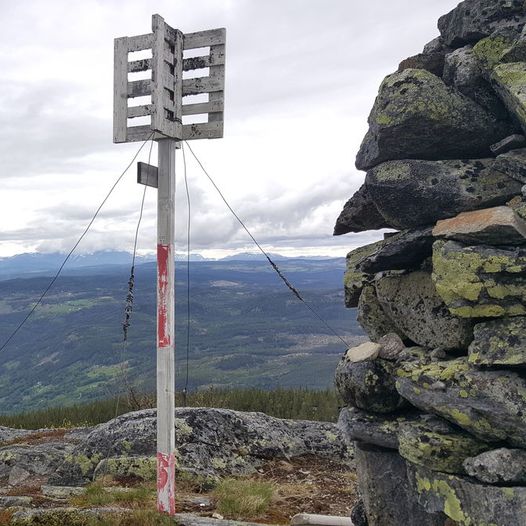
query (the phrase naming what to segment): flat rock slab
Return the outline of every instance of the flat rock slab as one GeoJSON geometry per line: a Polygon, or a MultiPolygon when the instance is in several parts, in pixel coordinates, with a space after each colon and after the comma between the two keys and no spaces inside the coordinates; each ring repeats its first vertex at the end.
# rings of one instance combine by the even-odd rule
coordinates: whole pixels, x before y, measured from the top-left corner
{"type": "Polygon", "coordinates": [[[521,183],[503,172],[494,170],[493,166],[496,161],[492,159],[431,161],[410,159],[385,162],[368,171],[366,178],[366,186],[379,211],[391,227],[399,229],[417,228],[427,225],[435,224],[437,220],[453,217],[462,212],[502,205],[521,192],[521,183]]]}
{"type": "Polygon", "coordinates": [[[526,508],[526,487],[500,487],[476,483],[466,478],[436,472],[408,463],[408,470],[409,483],[418,496],[418,502],[429,512],[442,512],[462,526],[488,525],[503,526],[526,526],[526,516],[523,512],[526,508]]]}
{"type": "Polygon", "coordinates": [[[466,473],[484,483],[495,484],[512,484],[526,485],[526,451],[522,449],[516,449],[500,448],[484,452],[474,457],[468,458],[464,461],[464,466],[466,473]]]}
{"type": "Polygon", "coordinates": [[[360,410],[356,408],[343,408],[340,413],[338,421],[338,426],[349,440],[357,441],[366,443],[389,449],[398,450],[399,444],[398,433],[402,424],[416,420],[420,414],[417,410],[410,410],[387,415],[377,415],[360,410]]]}
{"type": "MultiPolygon", "coordinates": [[[[348,447],[335,424],[318,422],[285,420],[270,417],[262,413],[249,413],[223,409],[201,408],[176,408],[176,445],[178,453],[178,466],[184,470],[190,469],[201,475],[237,475],[251,473],[268,459],[296,457],[310,455],[346,461],[350,459],[348,447]]],[[[61,485],[81,485],[92,479],[99,462],[106,458],[129,457],[154,457],[156,453],[156,410],[152,409],[129,413],[95,427],[83,443],[79,444],[51,478],[50,484],[61,485]]]]}
{"type": "Polygon", "coordinates": [[[480,441],[472,435],[459,429],[443,419],[426,415],[414,421],[401,423],[399,433],[399,452],[402,457],[413,463],[435,471],[457,474],[465,474],[463,463],[468,457],[476,455],[491,448],[490,444],[480,441]]]}
{"type": "Polygon", "coordinates": [[[493,145],[490,148],[493,154],[497,156],[508,152],[512,150],[524,148],[526,145],[526,136],[519,134],[513,134],[493,145]]]}
{"type": "Polygon", "coordinates": [[[380,526],[444,526],[445,516],[440,513],[429,514],[417,503],[416,494],[409,484],[407,473],[406,462],[397,452],[356,442],[355,446],[356,466],[360,490],[363,499],[369,525],[380,526]]]}
{"type": "Polygon", "coordinates": [[[346,202],[342,211],[336,222],[334,229],[334,235],[340,235],[352,232],[359,232],[388,228],[386,221],[379,213],[374,203],[370,197],[365,186],[365,184],[346,202]]]}
{"type": "Polygon", "coordinates": [[[522,27],[526,21],[522,0],[511,0],[504,2],[497,2],[493,0],[465,0],[450,12],[439,19],[438,26],[443,40],[448,46],[459,47],[468,43],[472,43],[492,34],[497,29],[505,27],[522,27]]]}
{"type": "Polygon", "coordinates": [[[469,362],[478,366],[484,366],[502,365],[513,366],[526,364],[526,317],[515,317],[513,318],[506,318],[479,323],[474,328],[474,339],[469,348],[469,362]]]}
{"type": "Polygon", "coordinates": [[[426,159],[431,160],[482,157],[490,153],[489,147],[514,131],[509,125],[500,121],[473,101],[447,85],[438,77],[428,71],[420,69],[407,69],[401,72],[390,75],[383,81],[368,120],[369,128],[356,159],[356,168],[363,170],[367,170],[382,162],[397,159],[426,159]]]}
{"type": "Polygon", "coordinates": [[[484,245],[474,246],[467,246],[454,241],[436,241],[433,247],[433,279],[438,293],[453,315],[463,318],[479,318],[526,315],[526,298],[524,292],[526,288],[526,249],[522,248],[493,247],[484,245]]]}
{"type": "Polygon", "coordinates": [[[467,349],[472,339],[472,323],[451,315],[446,306],[435,290],[430,273],[419,271],[401,275],[385,276],[376,281],[376,291],[379,302],[385,312],[398,328],[411,340],[417,344],[432,349],[438,348],[445,349],[467,349]]]}
{"type": "Polygon", "coordinates": [[[512,208],[504,206],[490,208],[462,213],[453,218],[438,221],[433,230],[433,236],[459,241],[468,244],[513,245],[521,245],[526,243],[526,222],[514,212],[512,208]]]}
{"type": "Polygon", "coordinates": [[[506,442],[516,447],[526,447],[526,379],[514,372],[495,370],[487,371],[472,369],[466,357],[423,364],[417,361],[401,363],[396,371],[397,377],[396,385],[399,393],[413,405],[428,413],[435,414],[455,424],[482,440],[489,442],[506,442]]]}
{"type": "Polygon", "coordinates": [[[432,253],[433,236],[431,227],[414,230],[406,230],[389,236],[368,255],[361,260],[358,265],[358,269],[368,274],[372,274],[388,270],[410,270],[417,269],[427,257],[431,257],[432,253]]]}

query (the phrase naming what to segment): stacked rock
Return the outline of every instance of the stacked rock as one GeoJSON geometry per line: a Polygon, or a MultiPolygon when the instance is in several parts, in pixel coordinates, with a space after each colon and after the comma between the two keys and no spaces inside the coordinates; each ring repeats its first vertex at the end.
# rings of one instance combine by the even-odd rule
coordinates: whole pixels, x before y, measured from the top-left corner
{"type": "Polygon", "coordinates": [[[357,168],[367,171],[364,184],[346,204],[335,226],[335,235],[387,228],[397,230],[380,241],[348,253],[345,280],[346,306],[358,309],[358,319],[371,341],[347,351],[336,371],[336,384],[347,407],[341,411],[340,425],[355,443],[358,477],[369,526],[526,525],[526,198],[526,28],[525,0],[466,0],[438,21],[440,36],[425,46],[423,53],[402,61],[397,72],[384,79],[369,118],[369,128],[356,159],[357,168]]]}

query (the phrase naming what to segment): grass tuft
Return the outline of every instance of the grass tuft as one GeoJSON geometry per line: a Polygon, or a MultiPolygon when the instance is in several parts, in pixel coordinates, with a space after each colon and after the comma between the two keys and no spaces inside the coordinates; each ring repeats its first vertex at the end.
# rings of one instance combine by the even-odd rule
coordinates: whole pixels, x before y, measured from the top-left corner
{"type": "Polygon", "coordinates": [[[214,496],[216,500],[216,508],[219,513],[230,519],[235,519],[250,520],[255,519],[265,513],[269,507],[274,497],[275,489],[274,485],[270,482],[245,479],[226,478],[220,481],[214,492],[214,496]]]}

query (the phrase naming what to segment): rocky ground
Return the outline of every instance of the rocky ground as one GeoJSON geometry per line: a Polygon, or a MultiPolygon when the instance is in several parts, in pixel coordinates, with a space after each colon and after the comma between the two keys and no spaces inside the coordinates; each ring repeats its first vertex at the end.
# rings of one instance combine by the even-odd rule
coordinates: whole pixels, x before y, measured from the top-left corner
{"type": "MultiPolygon", "coordinates": [[[[218,513],[218,500],[216,489],[220,480],[241,479],[248,484],[262,482],[272,484],[272,504],[253,517],[242,517],[272,524],[286,524],[294,514],[302,512],[325,513],[348,516],[357,497],[350,450],[339,428],[335,424],[275,419],[261,413],[245,413],[227,410],[194,408],[177,410],[176,433],[178,444],[177,511],[209,518],[218,513]]],[[[29,431],[0,428],[0,524],[30,525],[35,524],[90,524],[102,507],[115,516],[125,509],[125,514],[154,509],[156,469],[155,462],[155,410],[145,410],[120,416],[116,419],[92,428],[29,431]]]]}

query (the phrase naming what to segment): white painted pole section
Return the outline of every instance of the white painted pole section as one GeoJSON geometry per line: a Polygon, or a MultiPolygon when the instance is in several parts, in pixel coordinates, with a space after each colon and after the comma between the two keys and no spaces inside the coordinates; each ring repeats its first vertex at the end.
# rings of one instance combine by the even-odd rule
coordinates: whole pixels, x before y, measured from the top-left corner
{"type": "Polygon", "coordinates": [[[175,157],[176,141],[171,139],[158,140],[158,214],[157,267],[157,497],[157,509],[174,516],[175,512],[175,427],[174,417],[175,403],[175,279],[174,256],[175,202],[175,157]]]}

